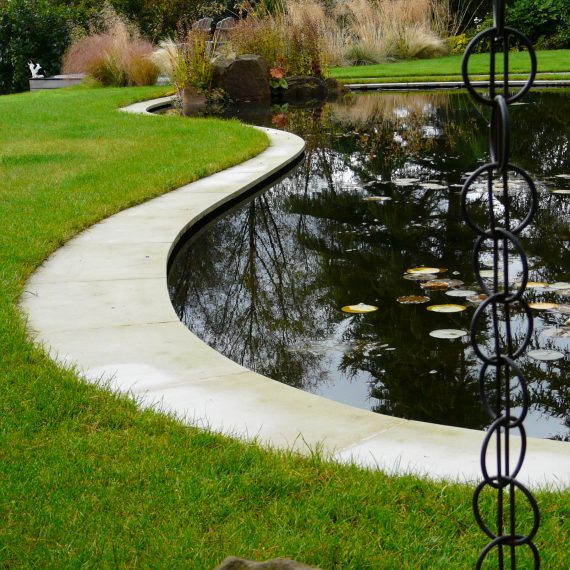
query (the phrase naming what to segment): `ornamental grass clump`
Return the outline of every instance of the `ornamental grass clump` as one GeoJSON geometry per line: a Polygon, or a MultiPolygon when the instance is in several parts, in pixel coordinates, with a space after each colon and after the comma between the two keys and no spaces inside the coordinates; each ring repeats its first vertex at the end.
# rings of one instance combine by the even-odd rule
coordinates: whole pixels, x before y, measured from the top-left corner
{"type": "Polygon", "coordinates": [[[447,0],[321,0],[283,0],[271,3],[261,2],[254,7],[249,3],[241,4],[248,16],[239,20],[231,35],[231,45],[237,54],[253,53],[264,56],[271,68],[279,58],[287,62],[288,73],[294,75],[321,75],[328,65],[352,65],[378,63],[398,59],[430,58],[446,54],[448,48],[442,38],[453,25],[449,4],[447,0]]]}
{"type": "Polygon", "coordinates": [[[200,92],[207,92],[211,87],[213,72],[211,53],[215,50],[208,43],[208,34],[204,31],[180,26],[175,40],[167,39],[160,42],[159,47],[153,54],[152,58],[154,62],[175,87],[180,95],[186,88],[191,87],[200,92]]]}
{"type": "Polygon", "coordinates": [[[447,51],[446,45],[438,34],[442,29],[443,24],[438,16],[441,12],[439,5],[444,3],[440,0],[350,0],[337,6],[336,11],[337,33],[343,34],[349,38],[341,63],[347,64],[378,63],[393,59],[404,59],[427,58],[444,55],[447,51]]]}
{"type": "Polygon", "coordinates": [[[98,19],[90,23],[88,34],[79,34],[64,54],[62,69],[63,73],[84,73],[104,86],[139,86],[152,85],[156,82],[159,70],[151,58],[153,47],[151,42],[141,37],[139,30],[135,25],[117,14],[110,6],[105,6],[98,19]]]}

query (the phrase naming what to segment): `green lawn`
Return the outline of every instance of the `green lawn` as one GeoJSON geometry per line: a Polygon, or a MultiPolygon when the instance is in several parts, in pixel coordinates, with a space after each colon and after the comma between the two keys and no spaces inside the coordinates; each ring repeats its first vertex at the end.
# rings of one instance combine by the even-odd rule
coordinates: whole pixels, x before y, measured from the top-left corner
{"type": "MultiPolygon", "coordinates": [[[[338,67],[331,69],[331,76],[346,83],[362,82],[441,81],[460,81],[462,56],[457,55],[433,59],[402,61],[394,63],[349,67],[338,67]]],[[[537,51],[538,79],[570,79],[570,50],[537,51]]],[[[510,54],[509,65],[514,78],[524,79],[530,67],[530,60],[526,52],[516,52],[510,54]]],[[[469,65],[469,72],[477,79],[488,79],[489,54],[474,54],[469,65]]],[[[499,58],[498,62],[499,68],[502,63],[499,58]]]]}
{"type": "MultiPolygon", "coordinates": [[[[461,485],[426,482],[413,477],[398,478],[328,463],[316,453],[308,458],[270,451],[185,426],[156,412],[138,410],[134,402],[80,381],[73,370],[58,367],[28,341],[16,304],[29,274],[53,251],[73,235],[105,216],[253,155],[267,146],[265,135],[234,122],[121,115],[116,106],[162,94],[163,88],[127,89],[62,90],[0,97],[0,379],[0,567],[33,569],[172,568],[211,569],[228,554],[260,559],[287,555],[327,569],[401,569],[470,568],[487,538],[475,527],[470,505],[472,489],[461,485]]],[[[537,540],[545,568],[570,568],[567,544],[570,527],[570,492],[537,493],[543,520],[537,540]]]]}

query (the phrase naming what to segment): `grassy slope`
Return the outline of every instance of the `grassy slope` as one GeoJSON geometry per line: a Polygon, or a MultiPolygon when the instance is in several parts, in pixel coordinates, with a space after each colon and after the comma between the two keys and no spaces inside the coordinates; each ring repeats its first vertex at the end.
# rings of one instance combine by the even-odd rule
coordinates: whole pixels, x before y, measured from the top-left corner
{"type": "MultiPolygon", "coordinates": [[[[449,80],[461,80],[461,67],[462,55],[458,55],[426,60],[414,60],[383,64],[361,66],[332,68],[331,75],[342,82],[369,81],[373,80],[384,81],[409,81],[422,80],[426,81],[449,80]]],[[[537,58],[539,78],[561,78],[570,79],[570,50],[537,51],[537,58]],[[552,75],[565,72],[564,76],[552,75]]],[[[484,78],[488,73],[488,54],[474,54],[469,65],[469,70],[472,75],[484,78]]],[[[510,69],[513,74],[525,74],[529,68],[529,57],[524,51],[510,54],[510,69]]]]}
{"type": "MultiPolygon", "coordinates": [[[[471,488],[423,482],[412,477],[396,478],[326,463],[317,456],[304,460],[286,453],[274,453],[184,426],[157,413],[139,411],[131,401],[78,381],[75,372],[57,367],[27,341],[15,304],[28,274],[52,251],[72,235],[102,217],[259,151],[265,144],[265,138],[234,123],[125,116],[113,110],[119,104],[160,93],[158,89],[63,91],[0,97],[0,265],[1,285],[0,308],[0,566],[12,568],[213,568],[227,553],[260,559],[284,554],[325,568],[470,568],[485,538],[475,527],[470,510],[471,488]]],[[[566,546],[570,511],[568,493],[544,493],[538,496],[544,519],[537,541],[547,568],[570,567],[566,546]]]]}

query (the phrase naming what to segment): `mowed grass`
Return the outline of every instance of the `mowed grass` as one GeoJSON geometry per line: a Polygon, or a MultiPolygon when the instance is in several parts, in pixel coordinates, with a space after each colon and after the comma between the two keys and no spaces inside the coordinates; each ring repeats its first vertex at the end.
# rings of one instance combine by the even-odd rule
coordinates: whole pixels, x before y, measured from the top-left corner
{"type": "MultiPolygon", "coordinates": [[[[331,75],[339,81],[347,83],[359,82],[442,81],[462,81],[461,71],[462,55],[456,55],[432,59],[403,61],[392,63],[347,67],[338,67],[331,69],[331,75]]],[[[538,70],[537,79],[570,79],[570,50],[537,51],[537,66],[538,70]]],[[[530,59],[527,52],[511,52],[509,56],[509,68],[513,79],[525,79],[530,68],[530,59]]],[[[489,54],[473,54],[469,62],[469,71],[473,78],[483,80],[489,78],[489,54]]],[[[502,71],[502,58],[500,55],[497,59],[497,69],[502,71]]]]}
{"type": "MultiPolygon", "coordinates": [[[[28,276],[51,252],[77,232],[105,216],[259,152],[267,144],[264,135],[233,122],[126,116],[115,110],[118,105],[160,94],[162,89],[103,89],[48,92],[0,97],[0,237],[1,241],[0,352],[0,568],[169,568],[211,569],[229,554],[259,559],[285,555],[328,569],[470,568],[487,538],[476,528],[471,511],[472,488],[456,484],[432,483],[413,477],[394,477],[329,463],[316,452],[306,458],[285,452],[274,452],[187,426],[156,412],[139,410],[134,402],[98,387],[82,383],[74,371],[56,366],[28,340],[16,304],[28,276]]],[[[538,493],[543,520],[537,541],[546,568],[570,568],[568,549],[570,509],[569,492],[538,493]]],[[[523,532],[527,517],[522,507],[519,521],[523,532]]],[[[491,496],[484,498],[490,513],[491,496]]]]}

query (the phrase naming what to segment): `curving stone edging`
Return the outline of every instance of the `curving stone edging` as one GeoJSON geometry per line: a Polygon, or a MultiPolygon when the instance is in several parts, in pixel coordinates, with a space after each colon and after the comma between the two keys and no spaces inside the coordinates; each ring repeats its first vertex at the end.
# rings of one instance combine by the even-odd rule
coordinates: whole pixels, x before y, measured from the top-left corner
{"type": "MultiPolygon", "coordinates": [[[[243,368],[207,346],[180,323],[172,307],[166,286],[166,268],[169,255],[181,234],[207,214],[270,176],[302,154],[305,143],[296,135],[265,128],[271,142],[269,148],[251,160],[115,215],[83,232],[51,256],[30,278],[20,304],[27,317],[30,334],[59,362],[76,364],[86,380],[105,379],[115,389],[132,394],[142,406],[156,406],[190,423],[274,447],[309,452],[317,446],[339,461],[354,461],[364,467],[379,468],[395,473],[414,473],[440,479],[473,481],[480,478],[479,455],[483,432],[392,418],[344,405],[287,386],[243,368]]],[[[570,444],[531,438],[521,480],[536,486],[570,487],[570,444]]],[[[126,111],[146,113],[149,108],[164,105],[167,98],[130,106],[126,111]]]]}

